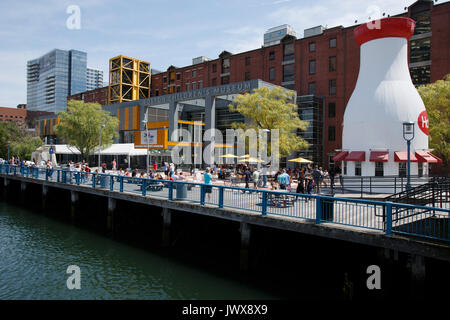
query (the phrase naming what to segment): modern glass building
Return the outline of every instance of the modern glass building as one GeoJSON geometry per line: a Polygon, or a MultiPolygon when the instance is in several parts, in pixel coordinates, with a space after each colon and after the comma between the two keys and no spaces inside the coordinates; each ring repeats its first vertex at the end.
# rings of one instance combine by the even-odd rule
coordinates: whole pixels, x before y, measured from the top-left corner
{"type": "Polygon", "coordinates": [[[87,53],[76,50],[71,50],[67,51],[58,49],[55,49],[39,58],[27,62],[27,109],[33,111],[45,111],[57,113],[66,109],[67,100],[66,96],[86,91],[87,53]]]}
{"type": "Polygon", "coordinates": [[[94,90],[98,88],[103,87],[103,71],[98,69],[88,67],[87,70],[86,89],[87,91],[94,90]]]}

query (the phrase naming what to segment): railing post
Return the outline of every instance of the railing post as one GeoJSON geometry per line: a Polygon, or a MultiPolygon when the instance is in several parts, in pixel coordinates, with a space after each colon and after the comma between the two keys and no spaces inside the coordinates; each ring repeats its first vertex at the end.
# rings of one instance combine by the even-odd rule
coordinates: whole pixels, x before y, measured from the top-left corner
{"type": "Polygon", "coordinates": [[[392,202],[386,202],[386,235],[391,236],[392,234],[392,202]]]}
{"type": "Polygon", "coordinates": [[[146,179],[142,179],[142,196],[144,196],[145,198],[146,194],[146,179]]]}
{"type": "Polygon", "coordinates": [[[322,198],[321,196],[317,196],[315,197],[316,201],[316,224],[320,224],[321,223],[322,207],[322,198]]]}
{"type": "Polygon", "coordinates": [[[394,177],[394,194],[398,193],[396,192],[396,188],[397,182],[396,184],[397,178],[398,177],[394,177]]]}
{"type": "Polygon", "coordinates": [[[267,214],[267,193],[266,191],[262,191],[262,216],[266,216],[267,214]]]}
{"type": "Polygon", "coordinates": [[[168,200],[173,200],[173,182],[171,181],[169,181],[169,185],[168,183],[169,189],[168,196],[168,200]]]}
{"type": "MultiPolygon", "coordinates": [[[[14,168],[14,176],[16,176],[17,167],[16,166],[12,167],[14,168]]],[[[9,166],[8,168],[8,174],[9,172],[9,166]]]]}
{"type": "Polygon", "coordinates": [[[110,191],[113,191],[114,189],[114,178],[111,174],[110,179],[110,191]]]}
{"type": "Polygon", "coordinates": [[[57,181],[59,184],[60,180],[60,172],[62,171],[58,170],[57,171],[57,181]]]}
{"type": "Polygon", "coordinates": [[[123,192],[123,189],[124,179],[122,175],[120,178],[120,192],[123,192]]]}
{"type": "Polygon", "coordinates": [[[78,171],[75,176],[77,186],[78,185],[80,185],[80,174],[78,171]]]}
{"type": "Polygon", "coordinates": [[[369,177],[370,192],[371,195],[372,193],[372,180],[371,182],[372,178],[373,177],[369,177]]]}
{"type": "Polygon", "coordinates": [[[201,188],[200,201],[200,205],[204,205],[205,203],[205,187],[202,183],[201,188]]]}
{"type": "Polygon", "coordinates": [[[361,198],[363,198],[363,177],[361,177],[361,198]]]}
{"type": "Polygon", "coordinates": [[[223,208],[224,196],[224,188],[221,186],[219,186],[219,208],[223,208]]]}
{"type": "Polygon", "coordinates": [[[92,188],[94,188],[95,190],[96,182],[96,174],[93,174],[92,179],[92,188]]]}

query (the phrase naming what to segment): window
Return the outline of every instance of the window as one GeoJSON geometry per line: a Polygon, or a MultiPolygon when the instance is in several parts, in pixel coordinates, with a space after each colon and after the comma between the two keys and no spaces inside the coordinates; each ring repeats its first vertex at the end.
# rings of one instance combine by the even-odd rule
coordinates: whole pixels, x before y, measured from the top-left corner
{"type": "Polygon", "coordinates": [[[196,76],[196,70],[192,70],[192,77],[195,78],[196,76]]]}
{"type": "Polygon", "coordinates": [[[213,63],[215,64],[212,64],[212,71],[213,73],[217,72],[217,64],[213,63]]]}
{"type": "Polygon", "coordinates": [[[384,163],[382,162],[375,162],[375,176],[384,176],[384,163]]]}
{"type": "Polygon", "coordinates": [[[328,117],[330,118],[334,118],[336,114],[336,104],[335,102],[332,102],[328,103],[328,117]]]}
{"type": "Polygon", "coordinates": [[[271,81],[275,80],[275,68],[270,68],[269,71],[269,80],[271,81]]]}
{"type": "Polygon", "coordinates": [[[331,38],[329,41],[329,47],[331,48],[335,48],[336,46],[336,38],[331,38]]]}
{"type": "Polygon", "coordinates": [[[294,64],[283,65],[283,82],[294,81],[294,64]]]}
{"type": "Polygon", "coordinates": [[[269,54],[269,60],[274,60],[275,58],[275,52],[274,51],[270,51],[269,54]]]}
{"type": "Polygon", "coordinates": [[[201,89],[203,86],[202,82],[203,84],[203,81],[201,80],[199,81],[198,82],[198,89],[201,89]]]}
{"type": "Polygon", "coordinates": [[[163,77],[163,83],[167,83],[167,77],[163,77]]]}
{"type": "Polygon", "coordinates": [[[361,162],[357,161],[359,162],[355,162],[355,176],[361,176],[361,162]]]}
{"type": "Polygon", "coordinates": [[[157,88],[155,91],[155,96],[159,96],[159,91],[157,88]]]}
{"type": "Polygon", "coordinates": [[[418,162],[418,176],[421,177],[423,176],[423,162],[418,162]]]}
{"type": "Polygon", "coordinates": [[[190,83],[186,83],[186,91],[189,91],[190,89],[190,83]]]}
{"type": "Polygon", "coordinates": [[[336,94],[336,79],[331,79],[333,80],[329,80],[329,94],[332,95],[336,94]]]}
{"type": "Polygon", "coordinates": [[[337,65],[337,63],[336,56],[330,56],[329,59],[329,72],[331,72],[336,71],[337,65]]]}
{"type": "Polygon", "coordinates": [[[176,86],[176,92],[180,92],[181,91],[181,87],[179,86],[180,85],[176,86]]]}
{"type": "Polygon", "coordinates": [[[250,80],[250,72],[245,72],[245,81],[250,80]]]}
{"type": "Polygon", "coordinates": [[[335,141],[335,126],[329,126],[328,129],[328,141],[335,141]]]}
{"type": "Polygon", "coordinates": [[[399,162],[399,177],[406,177],[406,162],[399,162]]]}
{"type": "Polygon", "coordinates": [[[179,73],[176,74],[176,79],[179,80],[181,79],[181,74],[179,73]]]}
{"type": "Polygon", "coordinates": [[[248,57],[245,57],[245,64],[246,66],[250,65],[250,56],[246,56],[248,57]]]}
{"type": "Polygon", "coordinates": [[[192,85],[192,90],[195,90],[196,88],[196,82],[193,82],[192,85]]]}
{"type": "Polygon", "coordinates": [[[283,51],[283,61],[287,61],[294,60],[294,44],[295,43],[292,42],[284,44],[283,51]]]}
{"type": "Polygon", "coordinates": [[[427,66],[411,68],[410,69],[410,74],[413,82],[415,86],[426,84],[430,83],[430,65],[427,66]]]}
{"type": "Polygon", "coordinates": [[[212,80],[212,86],[216,86],[217,84],[217,80],[218,79],[214,78],[212,80]]]}
{"type": "Polygon", "coordinates": [[[308,94],[310,95],[314,95],[315,93],[315,82],[310,82],[308,85],[308,94]]]}
{"type": "Polygon", "coordinates": [[[229,84],[229,80],[230,78],[229,76],[225,76],[221,78],[221,82],[222,86],[224,84],[229,84]]]}
{"type": "Polygon", "coordinates": [[[310,42],[309,45],[309,52],[315,52],[316,47],[315,42],[310,42]]]}
{"type": "Polygon", "coordinates": [[[314,60],[310,60],[309,63],[309,74],[315,74],[316,72],[316,61],[314,60]]]}
{"type": "Polygon", "coordinates": [[[226,73],[230,72],[230,59],[228,58],[224,58],[226,59],[222,59],[222,73],[226,73]]]}

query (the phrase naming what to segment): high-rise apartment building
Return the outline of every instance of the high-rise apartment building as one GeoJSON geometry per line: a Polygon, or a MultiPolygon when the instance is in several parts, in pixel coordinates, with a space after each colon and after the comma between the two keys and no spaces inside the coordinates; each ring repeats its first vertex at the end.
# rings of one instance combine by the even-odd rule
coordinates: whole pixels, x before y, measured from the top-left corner
{"type": "Polygon", "coordinates": [[[88,91],[96,89],[104,86],[103,83],[103,71],[98,69],[88,67],[87,69],[86,90],[88,91]]]}
{"type": "Polygon", "coordinates": [[[87,53],[76,50],[71,50],[67,51],[58,49],[55,49],[41,57],[27,62],[27,108],[32,111],[35,110],[52,112],[56,113],[65,109],[67,96],[73,94],[86,91],[87,53]]]}

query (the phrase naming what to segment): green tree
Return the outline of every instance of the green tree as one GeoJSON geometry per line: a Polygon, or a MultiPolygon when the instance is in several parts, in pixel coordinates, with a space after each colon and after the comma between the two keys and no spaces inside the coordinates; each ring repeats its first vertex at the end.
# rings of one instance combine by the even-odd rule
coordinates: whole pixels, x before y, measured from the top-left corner
{"type": "Polygon", "coordinates": [[[56,134],[65,140],[68,145],[75,146],[79,151],[84,159],[88,157],[95,148],[99,145],[100,133],[101,130],[101,147],[104,148],[112,144],[115,137],[117,137],[117,131],[118,121],[116,117],[111,116],[108,112],[101,109],[101,105],[97,103],[85,103],[82,101],[70,100],[67,105],[67,110],[57,114],[61,121],[55,128],[56,134]]]}
{"type": "MultiPolygon", "coordinates": [[[[295,151],[303,150],[308,148],[308,143],[296,134],[298,130],[304,131],[308,127],[309,123],[300,119],[298,115],[298,109],[297,105],[291,102],[295,94],[280,87],[275,87],[271,89],[267,87],[261,87],[252,91],[254,92],[238,95],[229,106],[230,111],[236,111],[250,120],[246,123],[233,123],[233,129],[253,129],[257,132],[264,129],[279,129],[279,156],[284,157],[295,151]]],[[[270,155],[270,144],[268,144],[268,152],[270,155]]]]}
{"type": "Polygon", "coordinates": [[[28,132],[14,122],[2,122],[0,125],[0,156],[5,159],[8,157],[8,147],[9,149],[9,157],[18,156],[22,159],[27,159],[31,160],[31,153],[44,143],[39,137],[34,137],[28,132]]]}
{"type": "Polygon", "coordinates": [[[418,90],[426,107],[429,120],[429,136],[430,148],[433,148],[438,156],[442,158],[444,166],[448,172],[448,166],[450,155],[450,74],[446,74],[445,80],[439,80],[433,83],[425,85],[419,87],[418,90]]]}

